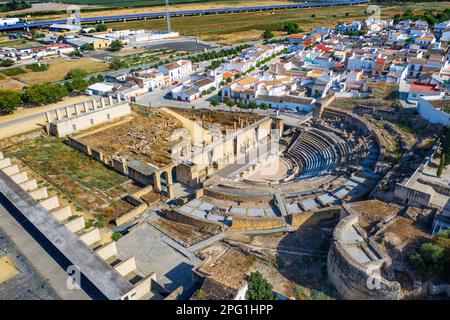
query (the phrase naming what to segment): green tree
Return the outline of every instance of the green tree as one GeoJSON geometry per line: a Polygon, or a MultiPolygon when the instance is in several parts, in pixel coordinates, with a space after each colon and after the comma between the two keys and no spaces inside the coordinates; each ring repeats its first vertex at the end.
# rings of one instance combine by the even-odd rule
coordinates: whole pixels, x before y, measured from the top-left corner
{"type": "Polygon", "coordinates": [[[228,100],[226,103],[226,104],[230,109],[231,112],[231,108],[236,105],[235,101],[233,100],[228,100]]]}
{"type": "Polygon", "coordinates": [[[81,52],[77,50],[72,52],[69,54],[69,56],[74,57],[81,57],[83,56],[81,52]]]}
{"type": "Polygon", "coordinates": [[[292,34],[301,32],[305,32],[301,29],[300,29],[297,23],[290,22],[283,26],[283,28],[282,31],[286,31],[288,34],[292,34]]]}
{"type": "Polygon", "coordinates": [[[93,51],[95,50],[94,45],[89,43],[86,43],[81,46],[81,50],[86,51],[93,51]]]}
{"type": "Polygon", "coordinates": [[[21,98],[24,103],[35,104],[41,105],[42,104],[54,103],[60,101],[67,95],[68,91],[65,86],[58,84],[54,84],[46,83],[44,84],[37,84],[29,86],[24,88],[21,94],[21,98]]]}
{"type": "Polygon", "coordinates": [[[14,65],[14,61],[11,59],[3,59],[5,60],[1,60],[0,65],[2,67],[9,67],[13,65],[14,65]]]}
{"type": "Polygon", "coordinates": [[[255,101],[250,101],[248,105],[249,107],[252,111],[253,112],[257,107],[257,105],[255,101]]]}
{"type": "Polygon", "coordinates": [[[248,289],[246,293],[246,299],[251,300],[275,300],[276,297],[272,290],[273,287],[264,276],[258,271],[251,273],[248,280],[248,289]]]}
{"type": "Polygon", "coordinates": [[[84,92],[89,85],[89,83],[88,81],[81,77],[77,77],[75,78],[71,80],[73,81],[66,81],[65,86],[69,92],[73,92],[80,93],[84,92]]]}
{"type": "Polygon", "coordinates": [[[219,101],[216,99],[212,99],[210,102],[211,106],[215,107],[219,105],[219,101]]]}
{"type": "Polygon", "coordinates": [[[263,32],[263,38],[266,40],[268,40],[274,37],[274,33],[271,31],[267,30],[263,32]]]}
{"type": "Polygon", "coordinates": [[[269,105],[268,105],[265,103],[261,103],[259,106],[259,108],[265,110],[269,109],[269,105]]]}
{"type": "Polygon", "coordinates": [[[21,105],[22,101],[22,100],[19,93],[15,91],[3,89],[0,89],[0,111],[3,113],[12,113],[15,109],[21,105]]]}
{"type": "Polygon", "coordinates": [[[98,32],[102,32],[107,31],[107,26],[103,24],[100,24],[95,27],[97,33],[98,32]]]}
{"type": "Polygon", "coordinates": [[[77,69],[72,69],[66,74],[65,79],[66,80],[77,78],[83,78],[87,76],[88,74],[88,72],[82,69],[76,68],[77,69]]]}
{"type": "Polygon", "coordinates": [[[444,261],[445,249],[436,244],[430,243],[424,243],[421,247],[419,252],[411,256],[410,259],[411,263],[418,269],[428,274],[440,274],[443,270],[444,265],[444,261]]]}
{"type": "Polygon", "coordinates": [[[240,100],[237,104],[237,107],[241,108],[239,109],[244,109],[246,106],[244,101],[240,100]]]}
{"type": "Polygon", "coordinates": [[[115,40],[111,42],[110,47],[110,51],[116,52],[121,50],[124,46],[120,40],[115,40]]]}

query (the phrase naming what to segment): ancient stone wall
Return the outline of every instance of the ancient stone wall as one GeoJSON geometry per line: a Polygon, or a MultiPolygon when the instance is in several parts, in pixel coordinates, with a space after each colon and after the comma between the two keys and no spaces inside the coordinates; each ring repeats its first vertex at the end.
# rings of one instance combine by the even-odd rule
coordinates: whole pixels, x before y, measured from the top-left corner
{"type": "Polygon", "coordinates": [[[255,218],[240,218],[233,217],[231,229],[233,231],[239,231],[262,230],[268,230],[273,229],[285,227],[285,223],[284,219],[275,217],[255,218]]]}
{"type": "Polygon", "coordinates": [[[163,210],[163,216],[168,219],[173,220],[185,224],[191,225],[200,230],[208,232],[212,234],[217,234],[222,232],[224,227],[219,223],[211,221],[205,219],[197,218],[187,215],[175,209],[170,210],[163,210]]]}
{"type": "Polygon", "coordinates": [[[341,206],[332,206],[323,209],[306,211],[301,213],[290,214],[290,219],[292,226],[296,228],[314,225],[322,221],[337,219],[339,216],[341,210],[341,206]]]}
{"type": "Polygon", "coordinates": [[[73,148],[82,152],[89,156],[91,156],[92,155],[91,150],[89,146],[83,143],[75,138],[71,137],[69,137],[66,141],[65,139],[65,143],[73,148]]]}
{"type": "Polygon", "coordinates": [[[329,278],[339,293],[344,299],[357,300],[397,300],[401,298],[401,287],[399,283],[395,281],[390,281],[383,276],[383,269],[385,261],[389,260],[375,247],[368,248],[364,248],[368,244],[354,238],[351,231],[358,223],[358,215],[349,213],[343,210],[342,214],[342,218],[336,227],[333,233],[333,241],[328,252],[327,268],[329,278]],[[359,256],[366,254],[371,257],[367,262],[363,262],[365,259],[359,256]]]}
{"type": "Polygon", "coordinates": [[[273,195],[260,195],[262,196],[254,195],[248,195],[240,194],[236,193],[236,194],[223,193],[212,190],[208,188],[204,188],[204,194],[213,198],[236,201],[269,201],[273,199],[273,195]]]}
{"type": "Polygon", "coordinates": [[[328,253],[327,267],[329,279],[332,282],[339,293],[344,299],[357,300],[397,300],[401,298],[400,285],[398,282],[391,282],[381,277],[379,288],[370,289],[368,284],[373,284],[372,280],[370,280],[365,268],[362,266],[354,262],[351,257],[348,256],[342,246],[337,242],[333,242],[328,253]]]}

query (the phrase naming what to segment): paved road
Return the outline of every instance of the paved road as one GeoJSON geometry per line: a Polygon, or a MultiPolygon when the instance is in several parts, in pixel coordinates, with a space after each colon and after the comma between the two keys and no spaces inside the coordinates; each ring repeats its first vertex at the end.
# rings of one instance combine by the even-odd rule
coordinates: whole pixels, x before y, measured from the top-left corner
{"type": "MultiPolygon", "coordinates": [[[[26,116],[12,120],[0,123],[0,129],[2,128],[6,128],[12,126],[17,125],[21,123],[33,120],[40,119],[44,117],[46,112],[53,111],[58,109],[62,110],[66,107],[62,106],[64,107],[59,106],[51,109],[34,114],[26,116]]],[[[84,101],[91,101],[93,97],[89,97],[87,95],[85,100],[81,100],[77,103],[81,103],[84,101]]]]}

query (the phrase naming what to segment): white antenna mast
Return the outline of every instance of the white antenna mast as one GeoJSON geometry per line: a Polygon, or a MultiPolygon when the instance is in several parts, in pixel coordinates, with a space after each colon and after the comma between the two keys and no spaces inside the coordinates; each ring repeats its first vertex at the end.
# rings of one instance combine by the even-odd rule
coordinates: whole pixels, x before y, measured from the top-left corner
{"type": "Polygon", "coordinates": [[[166,0],[166,6],[165,4],[166,9],[167,23],[167,25],[168,33],[171,33],[170,17],[169,10],[169,0],[166,0]]]}

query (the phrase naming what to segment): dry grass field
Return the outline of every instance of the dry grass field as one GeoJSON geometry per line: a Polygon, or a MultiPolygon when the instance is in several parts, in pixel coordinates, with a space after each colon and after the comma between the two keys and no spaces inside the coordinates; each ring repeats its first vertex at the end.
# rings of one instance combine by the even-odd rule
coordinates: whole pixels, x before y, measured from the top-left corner
{"type": "Polygon", "coordinates": [[[108,69],[108,64],[104,62],[97,60],[89,58],[80,58],[76,59],[67,59],[50,62],[48,63],[49,67],[47,71],[41,72],[30,72],[13,77],[15,79],[30,85],[40,83],[53,82],[63,80],[67,73],[72,69],[79,68],[85,70],[90,73],[94,73],[103,71],[108,69]]]}
{"type": "MultiPolygon", "coordinates": [[[[353,6],[326,8],[300,9],[259,12],[239,13],[234,14],[176,17],[171,17],[172,29],[179,32],[183,35],[196,36],[204,40],[208,40],[217,41],[224,44],[236,44],[245,41],[251,41],[260,39],[261,35],[264,30],[280,30],[285,23],[292,22],[298,23],[300,27],[308,31],[314,29],[319,26],[335,26],[338,21],[364,20],[369,16],[366,12],[367,6],[362,4],[361,6],[353,6]]],[[[407,8],[411,8],[417,11],[422,11],[426,9],[443,9],[450,6],[450,2],[441,2],[437,3],[418,3],[405,6],[400,6],[382,7],[381,12],[382,18],[392,17],[396,14],[402,13],[407,8]]],[[[118,29],[166,29],[166,19],[153,19],[145,21],[129,21],[125,23],[111,23],[107,26],[118,29]]]]}
{"type": "MultiPolygon", "coordinates": [[[[213,1],[194,3],[175,4],[171,3],[170,6],[170,10],[192,10],[214,8],[234,7],[277,4],[289,4],[293,3],[286,0],[247,0],[249,1],[241,0],[227,0],[223,1],[213,0],[213,1]]],[[[162,6],[154,6],[134,8],[113,9],[111,8],[100,11],[88,12],[83,12],[81,17],[95,17],[101,15],[133,14],[139,13],[158,12],[165,11],[165,7],[161,5],[162,6]]],[[[49,14],[30,18],[33,20],[38,20],[57,19],[66,18],[67,14],[49,14]]],[[[120,3],[116,6],[125,5],[124,3],[120,3]]]]}

